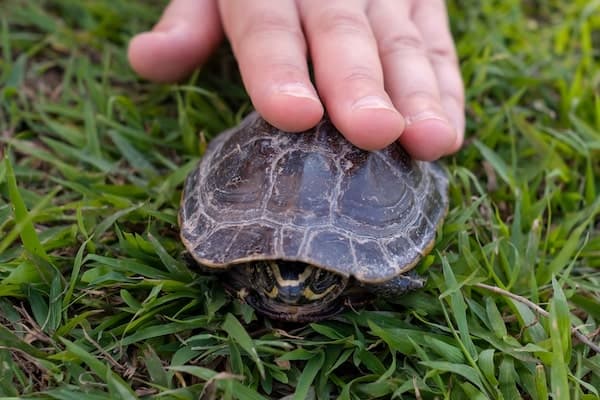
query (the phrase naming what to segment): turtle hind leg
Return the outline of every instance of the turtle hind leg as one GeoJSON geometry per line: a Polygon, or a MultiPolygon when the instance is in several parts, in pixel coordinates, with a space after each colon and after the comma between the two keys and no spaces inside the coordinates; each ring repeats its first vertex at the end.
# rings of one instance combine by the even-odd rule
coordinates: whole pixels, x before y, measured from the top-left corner
{"type": "Polygon", "coordinates": [[[395,277],[385,282],[366,285],[363,287],[371,293],[381,298],[388,299],[396,298],[404,294],[423,288],[425,284],[426,279],[419,275],[414,271],[410,271],[406,273],[395,277]]]}

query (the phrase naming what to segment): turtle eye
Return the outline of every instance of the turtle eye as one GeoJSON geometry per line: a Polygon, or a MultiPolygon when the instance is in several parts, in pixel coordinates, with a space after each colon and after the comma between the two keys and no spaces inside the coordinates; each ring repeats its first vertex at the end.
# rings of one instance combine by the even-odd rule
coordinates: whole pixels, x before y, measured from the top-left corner
{"type": "Polygon", "coordinates": [[[314,273],[314,277],[313,281],[317,281],[317,282],[321,280],[322,276],[322,270],[317,268],[314,273]]]}

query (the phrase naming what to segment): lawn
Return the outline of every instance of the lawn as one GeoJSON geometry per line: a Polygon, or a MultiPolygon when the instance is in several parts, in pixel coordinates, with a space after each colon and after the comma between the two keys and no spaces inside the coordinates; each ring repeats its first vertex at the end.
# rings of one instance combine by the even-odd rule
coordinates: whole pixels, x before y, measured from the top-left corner
{"type": "Polygon", "coordinates": [[[178,235],[177,214],[182,184],[213,135],[236,123],[251,109],[230,53],[224,46],[210,64],[180,85],[157,85],[138,79],[126,64],[125,47],[132,34],[151,26],[164,2],[117,0],[1,0],[0,17],[0,397],[60,399],[372,399],[600,399],[600,5],[600,1],[449,0],[448,4],[467,91],[467,141],[462,151],[442,161],[451,179],[449,213],[433,251],[416,268],[429,279],[424,289],[391,303],[383,301],[320,323],[295,326],[267,320],[225,294],[217,278],[205,275],[187,263],[178,235]]]}

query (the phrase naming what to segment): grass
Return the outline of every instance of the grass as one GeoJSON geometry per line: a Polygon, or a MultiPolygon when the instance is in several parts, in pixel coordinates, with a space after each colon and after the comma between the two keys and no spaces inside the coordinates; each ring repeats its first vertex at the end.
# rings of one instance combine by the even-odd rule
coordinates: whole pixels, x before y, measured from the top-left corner
{"type": "Polygon", "coordinates": [[[141,81],[128,69],[124,51],[128,37],[153,23],[161,2],[114,0],[4,0],[0,6],[0,392],[2,398],[91,399],[268,399],[356,399],[379,398],[418,399],[600,399],[600,162],[600,1],[453,0],[449,5],[467,90],[468,138],[464,150],[444,160],[451,178],[451,209],[434,251],[417,268],[428,277],[427,288],[393,303],[379,303],[368,309],[348,312],[333,320],[302,326],[280,325],[227,298],[215,277],[204,276],[185,263],[177,233],[177,211],[182,182],[213,135],[236,122],[250,108],[228,49],[222,49],[211,64],[180,86],[157,85],[141,81]]]}

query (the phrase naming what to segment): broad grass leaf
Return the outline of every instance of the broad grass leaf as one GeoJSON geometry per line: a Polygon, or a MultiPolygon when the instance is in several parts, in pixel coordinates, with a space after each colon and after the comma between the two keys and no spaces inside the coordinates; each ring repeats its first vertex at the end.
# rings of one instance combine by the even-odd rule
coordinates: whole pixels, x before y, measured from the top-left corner
{"type": "Polygon", "coordinates": [[[569,373],[569,368],[568,364],[571,350],[571,328],[568,303],[562,289],[558,284],[556,280],[552,279],[552,284],[554,295],[550,303],[550,307],[549,330],[552,347],[552,362],[550,374],[551,378],[551,386],[554,397],[564,400],[570,400],[569,383],[568,379],[569,373]]]}
{"type": "Polygon", "coordinates": [[[379,375],[385,373],[386,369],[384,365],[380,359],[374,354],[366,350],[363,350],[354,352],[354,363],[358,368],[362,363],[371,373],[379,375]]]}
{"type": "Polygon", "coordinates": [[[534,343],[540,343],[548,338],[546,331],[540,321],[539,316],[534,313],[531,309],[522,303],[510,298],[506,299],[507,303],[511,308],[519,320],[520,325],[524,329],[524,333],[528,339],[530,341],[534,343]]]}
{"type": "Polygon", "coordinates": [[[229,362],[231,365],[231,369],[234,374],[244,375],[245,371],[245,365],[242,358],[241,353],[239,349],[239,345],[232,340],[230,340],[228,344],[229,354],[229,362]]]}
{"type": "Polygon", "coordinates": [[[409,335],[402,333],[408,333],[401,330],[390,330],[380,327],[373,322],[369,321],[369,326],[374,335],[379,337],[393,350],[403,354],[410,354],[414,353],[414,343],[409,335]]]}
{"type": "Polygon", "coordinates": [[[517,387],[517,383],[519,380],[519,376],[517,372],[514,367],[514,362],[513,358],[509,357],[503,357],[500,362],[499,369],[499,385],[500,393],[503,395],[504,399],[517,399],[522,396],[520,396],[519,391],[517,387]]]}
{"type": "Polygon", "coordinates": [[[111,370],[107,370],[107,375],[105,379],[107,383],[108,388],[112,398],[122,400],[137,400],[139,399],[136,395],[131,387],[122,379],[115,374],[111,370]]]}
{"type": "Polygon", "coordinates": [[[308,360],[314,358],[314,352],[301,348],[297,348],[297,349],[287,352],[278,357],[277,360],[285,361],[289,361],[308,360]]]}
{"type": "MultiPolygon", "coordinates": [[[[490,398],[487,396],[470,383],[468,382],[461,382],[460,387],[467,396],[468,400],[487,400],[490,398]]],[[[454,398],[458,397],[458,393],[454,398]]]]}
{"type": "Polygon", "coordinates": [[[20,350],[24,353],[34,357],[42,359],[47,357],[43,351],[42,351],[24,341],[16,335],[6,327],[0,324],[0,342],[4,346],[20,350]]]}
{"type": "Polygon", "coordinates": [[[496,351],[493,349],[484,349],[479,355],[477,360],[478,366],[481,371],[483,375],[490,384],[494,386],[494,387],[498,385],[498,381],[496,377],[494,356],[496,351]]]}
{"type": "Polygon", "coordinates": [[[217,375],[217,372],[208,368],[197,366],[193,366],[182,365],[178,366],[170,366],[168,369],[173,371],[184,372],[197,377],[203,380],[207,381],[213,378],[217,375]]]}
{"type": "Polygon", "coordinates": [[[45,393],[53,399],[62,400],[82,400],[83,398],[86,400],[115,400],[110,394],[99,392],[95,392],[88,390],[84,391],[75,389],[67,386],[49,390],[45,393]]]}
{"type": "Polygon", "coordinates": [[[119,133],[117,131],[108,129],[107,133],[120,152],[130,165],[137,171],[141,172],[147,177],[151,178],[157,175],[157,171],[152,164],[148,161],[147,156],[136,149],[132,143],[131,143],[119,133]]]}
{"type": "Polygon", "coordinates": [[[439,371],[443,372],[447,372],[459,375],[474,384],[481,392],[486,393],[486,391],[483,382],[481,381],[479,372],[474,368],[464,364],[458,364],[442,361],[421,361],[420,364],[439,371]]]}
{"type": "Polygon", "coordinates": [[[325,371],[325,375],[329,375],[348,360],[350,356],[354,353],[355,349],[352,348],[344,350],[335,361],[331,367],[325,371]]]}
{"type": "MultiPolygon", "coordinates": [[[[124,346],[143,341],[149,339],[188,331],[191,329],[196,329],[206,327],[207,325],[208,318],[204,316],[200,316],[193,320],[187,320],[183,322],[176,322],[164,323],[156,325],[151,324],[135,330],[132,334],[121,339],[116,345],[124,346]]],[[[108,348],[112,350],[112,346],[108,348]]]]}
{"type": "Polygon", "coordinates": [[[499,338],[503,338],[507,336],[507,330],[501,314],[495,302],[493,297],[488,297],[485,299],[486,305],[486,312],[487,318],[490,323],[492,330],[499,338]]]}
{"type": "MultiPolygon", "coordinates": [[[[40,241],[24,201],[18,188],[14,171],[11,163],[8,157],[4,157],[4,163],[6,174],[6,178],[10,200],[13,206],[15,217],[15,221],[20,228],[19,232],[23,245],[29,252],[46,261],[50,260],[43,247],[40,241]]],[[[44,204],[46,204],[50,199],[47,195],[44,204]]],[[[46,271],[43,276],[48,277],[48,271],[46,271]]]]}
{"type": "Polygon", "coordinates": [[[56,153],[70,157],[105,174],[112,173],[116,167],[115,164],[102,158],[97,157],[88,153],[84,150],[63,143],[48,137],[43,137],[41,140],[56,153]]]}
{"type": "Polygon", "coordinates": [[[92,100],[84,101],[83,115],[84,123],[84,128],[86,139],[86,151],[98,159],[101,159],[102,155],[99,134],[98,129],[96,123],[96,114],[92,100]]]}
{"type": "Polygon", "coordinates": [[[65,294],[63,298],[63,307],[67,307],[71,300],[77,283],[79,279],[80,275],[81,268],[83,264],[83,259],[86,248],[93,238],[89,237],[82,243],[77,252],[74,259],[68,286],[65,294]]]}
{"type": "Polygon", "coordinates": [[[54,332],[61,326],[62,314],[62,304],[63,306],[62,297],[63,290],[62,285],[62,278],[60,274],[56,273],[53,279],[50,287],[49,300],[49,307],[48,314],[47,327],[50,332],[54,332]]]}
{"type": "Polygon", "coordinates": [[[512,173],[513,169],[508,166],[502,158],[495,152],[480,141],[475,139],[473,143],[477,148],[481,154],[492,166],[496,172],[501,178],[503,181],[509,185],[509,187],[514,188],[517,186],[513,172],[512,173]]]}
{"type": "Polygon", "coordinates": [[[293,400],[305,400],[310,388],[313,383],[318,372],[320,371],[324,361],[324,352],[319,352],[312,357],[306,364],[300,376],[294,393],[293,400]]]}
{"type": "Polygon", "coordinates": [[[178,261],[171,256],[165,249],[158,239],[152,234],[148,234],[148,240],[152,245],[156,253],[167,270],[177,276],[185,277],[189,280],[191,277],[189,271],[178,261]]]}
{"type": "Polygon", "coordinates": [[[383,398],[393,392],[396,388],[398,382],[390,381],[379,381],[364,383],[360,383],[355,385],[355,389],[358,395],[369,399],[374,398],[383,398]]]}
{"type": "Polygon", "coordinates": [[[310,325],[312,329],[326,337],[333,340],[338,340],[343,339],[346,337],[344,335],[333,328],[322,324],[312,323],[310,325]]]}
{"type": "Polygon", "coordinates": [[[265,364],[265,365],[269,371],[267,375],[276,380],[284,384],[288,384],[289,383],[289,379],[287,375],[284,371],[285,369],[280,367],[279,365],[267,364],[265,364]]]}
{"type": "Polygon", "coordinates": [[[228,382],[231,387],[232,391],[232,395],[234,395],[236,399],[243,400],[268,400],[264,397],[255,390],[240,382],[232,379],[228,382]]]}
{"type": "Polygon", "coordinates": [[[42,282],[39,269],[35,264],[28,260],[24,260],[24,261],[20,263],[1,281],[0,286],[11,285],[22,285],[40,283],[42,282]]]}
{"type": "Polygon", "coordinates": [[[582,223],[570,233],[566,241],[557,254],[553,256],[549,264],[540,266],[542,267],[538,269],[536,276],[536,280],[540,286],[549,283],[554,275],[558,274],[572,262],[581,245],[581,240],[582,236],[588,229],[587,223],[582,223]]]}
{"type": "Polygon", "coordinates": [[[469,331],[469,326],[467,320],[467,306],[455,277],[449,264],[447,258],[443,257],[442,262],[444,276],[447,288],[446,293],[441,295],[442,299],[447,294],[450,298],[450,306],[454,318],[458,326],[459,335],[467,353],[466,355],[474,358],[477,353],[469,331]]]}
{"type": "MultiPolygon", "coordinates": [[[[88,254],[84,259],[84,263],[96,262],[102,266],[108,266],[111,270],[131,274],[136,274],[149,279],[164,280],[168,280],[169,276],[166,272],[141,263],[140,261],[133,259],[117,259],[109,257],[100,256],[95,254],[88,254]]],[[[90,265],[91,267],[96,265],[90,265]]]]}
{"type": "Polygon", "coordinates": [[[132,295],[129,291],[125,289],[121,289],[119,293],[121,298],[131,310],[132,312],[136,312],[140,310],[141,307],[142,309],[142,304],[134,297],[132,295]]]}
{"type": "Polygon", "coordinates": [[[97,356],[91,354],[79,345],[64,338],[60,338],[61,342],[65,345],[66,351],[84,363],[99,377],[107,380],[112,389],[119,393],[120,398],[136,398],[134,393],[130,386],[120,377],[113,372],[109,367],[99,360],[97,356]]]}
{"type": "Polygon", "coordinates": [[[548,400],[549,398],[547,382],[546,373],[545,369],[543,364],[536,365],[535,378],[535,387],[536,393],[538,400],[548,400]]]}
{"type": "Polygon", "coordinates": [[[53,154],[47,151],[40,149],[41,148],[26,141],[16,140],[16,139],[11,141],[11,146],[20,152],[24,153],[29,156],[36,159],[47,162],[56,168],[69,179],[75,180],[81,177],[82,173],[81,168],[77,168],[59,159],[53,154]]]}
{"type": "Polygon", "coordinates": [[[239,321],[230,313],[228,313],[222,325],[223,330],[227,332],[230,338],[240,346],[250,357],[255,363],[262,378],[265,376],[265,372],[263,364],[259,356],[255,345],[252,339],[239,321]]]}
{"type": "Polygon", "coordinates": [[[116,223],[118,219],[122,218],[135,211],[143,207],[145,204],[137,204],[118,211],[110,215],[106,216],[102,222],[96,226],[94,233],[95,237],[101,237],[112,225],[116,223]]]}
{"type": "Polygon", "coordinates": [[[150,377],[153,384],[159,385],[166,388],[169,387],[170,378],[159,356],[153,346],[149,345],[145,347],[143,354],[143,358],[144,364],[148,372],[150,377]]]}

